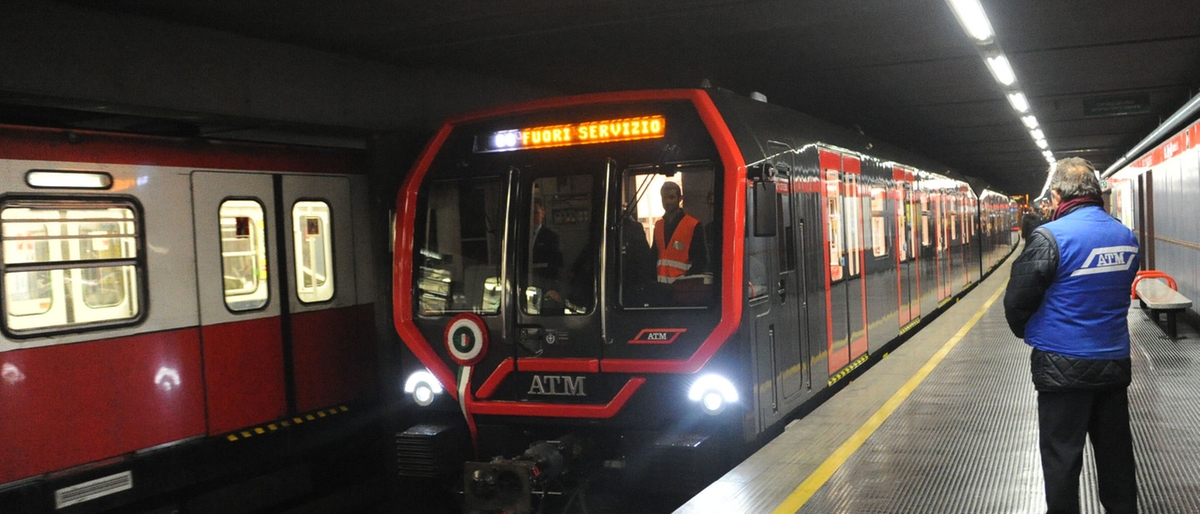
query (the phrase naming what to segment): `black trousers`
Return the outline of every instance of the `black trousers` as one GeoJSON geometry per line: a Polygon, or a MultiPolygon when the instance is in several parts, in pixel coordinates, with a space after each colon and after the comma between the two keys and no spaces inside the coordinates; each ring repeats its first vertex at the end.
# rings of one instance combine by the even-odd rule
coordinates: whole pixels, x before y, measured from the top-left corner
{"type": "Polygon", "coordinates": [[[1038,412],[1040,447],[1048,514],[1076,514],[1080,513],[1079,486],[1085,440],[1090,435],[1096,460],[1099,498],[1108,514],[1136,514],[1136,476],[1128,409],[1128,397],[1125,387],[1116,390],[1098,391],[1038,392],[1038,412]]]}

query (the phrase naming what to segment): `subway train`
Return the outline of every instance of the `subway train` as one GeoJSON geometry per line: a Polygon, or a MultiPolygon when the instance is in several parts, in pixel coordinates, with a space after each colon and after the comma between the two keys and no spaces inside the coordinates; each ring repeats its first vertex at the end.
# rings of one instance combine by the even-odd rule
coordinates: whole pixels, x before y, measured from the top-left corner
{"type": "Polygon", "coordinates": [[[1016,247],[1016,207],[1008,197],[988,190],[976,194],[966,182],[928,171],[904,152],[793,111],[719,89],[626,91],[543,100],[456,116],[447,121],[422,153],[397,195],[394,247],[393,305],[395,329],[417,363],[404,370],[404,391],[419,408],[412,426],[395,435],[400,475],[448,479],[471,511],[531,511],[541,495],[578,492],[586,481],[614,476],[653,490],[691,492],[703,487],[788,421],[812,408],[995,268],[1016,247]],[[659,220],[669,214],[676,227],[670,232],[659,220]]]}
{"type": "Polygon", "coordinates": [[[0,235],[3,272],[0,297],[0,511],[12,512],[89,512],[121,508],[154,507],[155,498],[187,498],[178,492],[224,482],[254,484],[250,477],[267,476],[274,486],[236,500],[246,510],[285,493],[279,483],[307,484],[319,477],[285,478],[273,469],[319,468],[305,460],[340,437],[353,438],[362,410],[377,400],[374,288],[366,206],[366,161],[360,152],[0,125],[0,235]]]}

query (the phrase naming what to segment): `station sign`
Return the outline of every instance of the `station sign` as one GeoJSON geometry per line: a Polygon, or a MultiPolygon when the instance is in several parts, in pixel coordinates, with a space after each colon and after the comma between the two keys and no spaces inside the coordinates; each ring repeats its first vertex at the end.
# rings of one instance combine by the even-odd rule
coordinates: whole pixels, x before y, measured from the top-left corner
{"type": "Polygon", "coordinates": [[[1135,94],[1133,95],[1120,95],[1086,98],[1082,100],[1082,112],[1085,117],[1095,117],[1116,116],[1149,113],[1149,94],[1135,94]]]}

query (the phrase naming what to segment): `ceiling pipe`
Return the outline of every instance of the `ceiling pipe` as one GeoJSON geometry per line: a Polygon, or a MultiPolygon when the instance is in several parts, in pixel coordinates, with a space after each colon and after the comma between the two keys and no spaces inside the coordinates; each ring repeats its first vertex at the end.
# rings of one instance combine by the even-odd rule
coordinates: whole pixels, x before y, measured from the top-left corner
{"type": "Polygon", "coordinates": [[[1194,115],[1200,111],[1200,94],[1197,94],[1145,138],[1103,172],[1102,178],[1107,178],[1129,162],[1134,157],[1138,156],[1150,146],[1159,143],[1161,139],[1176,132],[1179,126],[1184,124],[1194,115]]]}

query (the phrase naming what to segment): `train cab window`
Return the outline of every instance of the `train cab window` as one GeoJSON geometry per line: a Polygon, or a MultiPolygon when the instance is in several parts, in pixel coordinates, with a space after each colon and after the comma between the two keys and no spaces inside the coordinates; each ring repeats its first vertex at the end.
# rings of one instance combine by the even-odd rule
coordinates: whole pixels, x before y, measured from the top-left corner
{"type": "Polygon", "coordinates": [[[528,195],[530,199],[527,230],[528,240],[520,247],[522,270],[519,283],[522,293],[519,298],[524,313],[536,315],[576,315],[589,313],[595,303],[596,262],[600,248],[592,220],[593,197],[592,192],[592,174],[576,174],[542,178],[533,181],[528,195]]]}
{"type": "Polygon", "coordinates": [[[262,205],[255,200],[226,200],[219,207],[219,217],[224,296],[225,305],[232,311],[244,311],[258,309],[266,305],[268,298],[267,266],[265,241],[264,212],[262,205]]]}
{"type": "Polygon", "coordinates": [[[430,183],[427,204],[417,217],[416,223],[414,280],[417,311],[424,315],[437,315],[456,312],[474,312],[484,314],[495,314],[499,312],[501,301],[501,274],[502,250],[506,227],[504,182],[498,178],[477,177],[468,179],[430,183]]]}
{"type": "Polygon", "coordinates": [[[15,201],[0,208],[0,237],[3,241],[3,260],[5,327],[15,333],[43,333],[84,324],[102,327],[138,318],[140,310],[139,288],[144,264],[139,260],[137,215],[132,205],[110,202],[91,202],[15,201]]]}
{"type": "Polygon", "coordinates": [[[294,239],[295,271],[296,288],[298,299],[303,303],[312,303],[330,300],[334,293],[334,279],[332,257],[332,242],[330,210],[328,204],[322,201],[299,201],[293,206],[292,215],[294,239]]]}
{"type": "Polygon", "coordinates": [[[714,174],[711,162],[701,162],[629,167],[622,176],[621,219],[619,227],[621,247],[619,256],[621,303],[628,308],[707,307],[715,297],[716,293],[714,275],[721,256],[715,254],[720,248],[717,213],[715,207],[714,174]]]}

